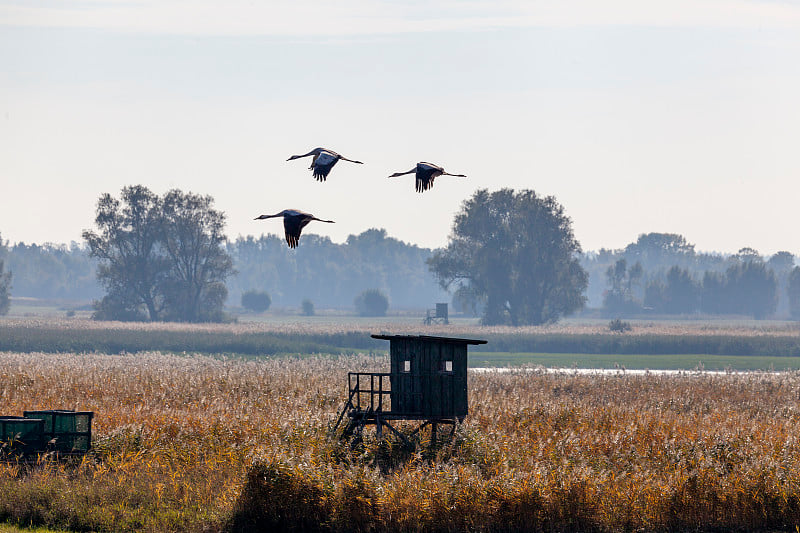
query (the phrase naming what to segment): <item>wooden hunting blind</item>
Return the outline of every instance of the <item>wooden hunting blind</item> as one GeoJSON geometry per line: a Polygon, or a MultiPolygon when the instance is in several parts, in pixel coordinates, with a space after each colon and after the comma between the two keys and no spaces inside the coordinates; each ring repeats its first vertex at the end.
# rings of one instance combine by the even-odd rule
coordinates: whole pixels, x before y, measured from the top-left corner
{"type": "Polygon", "coordinates": [[[448,303],[435,303],[435,309],[428,309],[422,323],[427,325],[440,324],[449,325],[448,307],[448,303]]]}
{"type": "Polygon", "coordinates": [[[345,415],[350,418],[343,435],[360,434],[365,425],[375,424],[379,438],[384,425],[405,441],[407,440],[391,425],[391,421],[400,420],[422,421],[423,425],[443,423],[455,425],[456,421],[462,421],[468,412],[467,367],[467,346],[488,343],[482,340],[417,335],[371,335],[377,339],[388,340],[390,344],[390,373],[348,373],[348,399],[336,424],[337,428],[345,415]]]}

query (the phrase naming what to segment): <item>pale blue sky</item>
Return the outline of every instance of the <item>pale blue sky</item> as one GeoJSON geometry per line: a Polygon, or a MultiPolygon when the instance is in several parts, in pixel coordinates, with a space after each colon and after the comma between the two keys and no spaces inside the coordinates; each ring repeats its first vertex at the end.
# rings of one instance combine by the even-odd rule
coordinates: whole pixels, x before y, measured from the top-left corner
{"type": "Polygon", "coordinates": [[[343,2],[77,1],[0,1],[0,234],[13,242],[70,242],[92,225],[97,196],[139,182],[160,193],[174,187],[212,195],[228,216],[228,236],[281,232],[280,223],[251,220],[258,215],[295,207],[338,222],[306,228],[339,241],[371,227],[385,227],[391,236],[429,247],[444,246],[459,204],[478,188],[530,188],[561,201],[585,250],[621,247],[647,231],[680,232],[701,250],[731,252],[748,245],[766,254],[784,249],[800,255],[798,196],[800,165],[800,1],[606,1],[343,2]],[[325,184],[314,181],[304,160],[286,162],[287,157],[318,146],[328,147],[365,164],[338,163],[325,184]],[[407,170],[423,159],[469,178],[439,178],[431,192],[414,193],[413,178],[385,179],[390,173],[407,170]]]}

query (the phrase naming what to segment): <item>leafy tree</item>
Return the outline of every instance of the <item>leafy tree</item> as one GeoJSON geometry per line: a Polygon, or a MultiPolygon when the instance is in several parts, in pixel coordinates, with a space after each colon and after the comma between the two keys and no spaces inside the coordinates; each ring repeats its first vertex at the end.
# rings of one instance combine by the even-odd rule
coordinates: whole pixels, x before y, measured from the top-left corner
{"type": "Polygon", "coordinates": [[[99,229],[98,233],[86,229],[82,234],[90,249],[91,256],[101,260],[96,275],[108,293],[97,305],[96,319],[137,319],[145,315],[152,321],[159,320],[166,304],[164,300],[163,287],[168,278],[170,267],[169,261],[160,244],[162,230],[161,199],[144,186],[138,185],[122,188],[121,201],[105,192],[98,202],[95,223],[99,229]]]}
{"type": "Polygon", "coordinates": [[[644,295],[644,305],[647,310],[652,310],[658,312],[664,312],[666,298],[665,294],[666,288],[663,282],[657,278],[649,282],[645,288],[644,295]]]}
{"type": "Polygon", "coordinates": [[[7,247],[0,234],[0,316],[8,313],[10,309],[10,294],[12,274],[10,271],[5,272],[5,267],[4,258],[7,253],[7,247]]]}
{"type": "Polygon", "coordinates": [[[631,261],[637,261],[643,264],[648,270],[660,265],[667,264],[682,264],[691,259],[695,256],[694,244],[689,244],[683,235],[667,233],[648,233],[639,235],[636,242],[628,245],[624,250],[624,255],[631,261]]]}
{"type": "Polygon", "coordinates": [[[792,253],[785,251],[779,251],[767,260],[767,267],[775,273],[778,285],[778,301],[776,310],[776,314],[782,316],[786,316],[791,314],[788,301],[788,278],[795,265],[795,258],[792,253]]]}
{"type": "Polygon", "coordinates": [[[750,247],[743,247],[736,253],[738,254],[733,255],[732,259],[742,262],[763,262],[763,260],[759,253],[754,249],[750,247]]]}
{"type": "Polygon", "coordinates": [[[757,254],[749,253],[748,249],[743,249],[738,256],[738,260],[726,270],[728,296],[732,305],[730,311],[736,313],[751,315],[757,319],[763,319],[775,312],[777,301],[777,282],[774,272],[768,269],[763,261],[757,254]]]}
{"type": "Polygon", "coordinates": [[[315,316],[315,310],[314,305],[312,301],[308,299],[303,299],[301,306],[301,311],[302,315],[307,316],[315,316]]]}
{"type": "Polygon", "coordinates": [[[587,285],[587,275],[577,260],[582,249],[573,234],[570,220],[554,197],[540,197],[532,190],[515,191],[509,188],[490,193],[484,188],[464,202],[454,221],[453,229],[447,247],[434,253],[427,263],[443,288],[448,289],[454,286],[461,299],[470,298],[473,305],[483,306],[483,323],[488,324],[538,324],[555,321],[562,316],[582,308],[585,302],[583,293],[587,285]]]}
{"type": "Polygon", "coordinates": [[[378,289],[368,289],[359,294],[355,299],[354,304],[357,311],[361,316],[385,316],[389,306],[389,302],[387,296],[378,289]]]}
{"type": "Polygon", "coordinates": [[[727,291],[727,280],[724,273],[710,271],[706,271],[703,276],[700,301],[700,307],[703,312],[711,314],[723,314],[727,312],[730,307],[729,299],[727,291]]]}
{"type": "Polygon", "coordinates": [[[482,306],[480,303],[480,298],[474,291],[471,286],[465,285],[460,285],[454,292],[452,298],[452,305],[454,311],[463,313],[469,316],[478,316],[482,314],[483,310],[482,306]]]}
{"type": "Polygon", "coordinates": [[[641,304],[634,299],[634,289],[640,282],[643,275],[642,264],[638,262],[630,268],[627,267],[627,262],[624,258],[620,258],[611,266],[606,270],[606,277],[609,288],[604,295],[603,301],[606,311],[611,313],[635,312],[641,310],[641,304]]]}
{"type": "Polygon", "coordinates": [[[767,262],[768,267],[772,269],[776,274],[781,273],[787,273],[793,269],[795,265],[795,258],[793,254],[787,251],[778,251],[767,262]]]}
{"type": "Polygon", "coordinates": [[[154,320],[148,316],[145,306],[137,296],[130,291],[130,285],[120,284],[110,289],[114,292],[110,292],[100,300],[94,302],[94,309],[93,318],[97,320],[140,321],[154,320]]]}
{"type": "Polygon", "coordinates": [[[670,314],[684,314],[696,312],[700,304],[701,293],[699,284],[693,279],[689,271],[675,264],[668,271],[664,280],[660,279],[654,279],[649,282],[645,290],[645,306],[661,313],[670,314]]]}
{"type": "Polygon", "coordinates": [[[225,240],[224,229],[225,215],[213,208],[213,199],[209,196],[203,196],[171,189],[162,199],[161,244],[169,258],[170,268],[169,275],[163,286],[166,308],[166,319],[193,322],[223,320],[222,309],[227,296],[226,278],[234,273],[232,260],[223,247],[225,240]]]}
{"type": "Polygon", "coordinates": [[[0,315],[6,315],[10,309],[10,294],[12,273],[10,271],[6,272],[4,270],[5,266],[4,261],[0,258],[0,315]]]}
{"type": "Polygon", "coordinates": [[[99,260],[97,276],[107,293],[96,305],[95,319],[209,321],[222,319],[222,309],[227,293],[224,282],[233,272],[232,261],[223,247],[225,239],[223,233],[224,215],[212,209],[212,198],[172,190],[161,198],[142,185],[123,187],[120,201],[107,194],[102,195],[98,203],[96,220],[100,232],[84,231],[83,236],[89,246],[91,255],[99,260]]]}
{"type": "Polygon", "coordinates": [[[697,310],[699,303],[699,288],[696,282],[692,278],[688,270],[675,265],[668,272],[666,277],[667,281],[664,293],[664,311],[669,314],[681,314],[692,313],[697,310]]]}
{"type": "Polygon", "coordinates": [[[790,314],[793,319],[800,319],[800,267],[794,267],[791,271],[788,277],[787,292],[788,301],[790,314]]]}
{"type": "Polygon", "coordinates": [[[241,295],[241,304],[244,308],[254,312],[263,312],[269,309],[271,302],[271,297],[266,291],[248,290],[241,295]]]}

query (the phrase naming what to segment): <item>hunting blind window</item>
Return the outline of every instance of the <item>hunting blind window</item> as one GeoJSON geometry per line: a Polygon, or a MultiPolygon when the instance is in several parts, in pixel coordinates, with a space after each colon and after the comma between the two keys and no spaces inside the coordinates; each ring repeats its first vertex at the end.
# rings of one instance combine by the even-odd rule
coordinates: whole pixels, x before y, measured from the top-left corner
{"type": "Polygon", "coordinates": [[[411,362],[410,360],[406,360],[404,361],[403,372],[411,372],[411,362]]]}
{"type": "Polygon", "coordinates": [[[446,360],[442,362],[442,364],[441,371],[444,372],[448,373],[452,373],[453,371],[453,361],[451,360],[446,360]]]}

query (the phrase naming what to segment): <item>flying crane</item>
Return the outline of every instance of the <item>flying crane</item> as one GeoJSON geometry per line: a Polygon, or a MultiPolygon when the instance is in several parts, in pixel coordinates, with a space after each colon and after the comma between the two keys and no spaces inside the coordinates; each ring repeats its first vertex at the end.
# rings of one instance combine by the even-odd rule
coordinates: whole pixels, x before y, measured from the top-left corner
{"type": "Polygon", "coordinates": [[[394,173],[388,177],[391,178],[413,173],[416,173],[416,191],[421,193],[433,187],[435,178],[444,175],[458,177],[467,177],[462,174],[453,174],[446,172],[441,166],[426,162],[419,162],[414,169],[404,172],[394,173]]]}
{"type": "Polygon", "coordinates": [[[325,220],[318,218],[311,214],[294,209],[287,209],[272,215],[263,214],[253,220],[259,220],[279,217],[283,217],[286,241],[290,248],[295,248],[298,244],[302,229],[311,221],[318,221],[328,223],[335,223],[331,220],[325,220]]]}
{"type": "Polygon", "coordinates": [[[287,161],[314,155],[309,169],[313,170],[313,176],[319,181],[325,181],[333,166],[340,160],[348,161],[353,163],[362,164],[362,162],[346,158],[339,154],[333,151],[318,147],[305,154],[299,155],[292,155],[287,161]]]}

